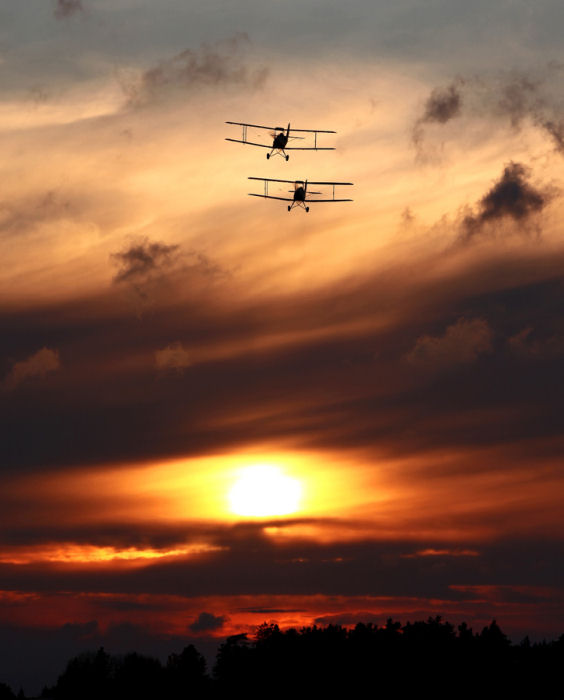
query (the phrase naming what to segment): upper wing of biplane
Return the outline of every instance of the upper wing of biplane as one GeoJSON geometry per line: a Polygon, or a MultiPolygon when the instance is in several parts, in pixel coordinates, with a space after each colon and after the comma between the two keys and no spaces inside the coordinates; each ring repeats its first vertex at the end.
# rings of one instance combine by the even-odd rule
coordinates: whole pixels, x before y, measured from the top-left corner
{"type": "MultiPolygon", "coordinates": [[[[272,149],[272,143],[266,144],[248,140],[248,128],[261,129],[270,132],[270,136],[275,137],[277,132],[281,133],[288,130],[283,127],[275,127],[237,122],[225,121],[226,124],[242,126],[242,139],[226,138],[228,141],[272,149]]],[[[336,133],[335,131],[329,130],[323,130],[301,129],[289,128],[290,135],[295,132],[304,133],[309,133],[314,135],[314,141],[312,146],[297,147],[289,146],[285,146],[283,150],[335,150],[335,147],[322,147],[317,145],[317,135],[323,133],[336,133]]],[[[307,137],[294,136],[289,139],[304,139],[307,137]]]]}
{"type": "MultiPolygon", "coordinates": [[[[307,180],[307,186],[311,185],[332,186],[332,191],[333,197],[328,199],[307,199],[307,195],[317,195],[321,193],[316,192],[306,191],[306,198],[308,202],[317,202],[321,203],[330,202],[337,202],[354,201],[351,199],[335,199],[335,187],[339,186],[354,185],[350,182],[325,182],[311,181],[307,180]]],[[[254,196],[281,200],[286,201],[293,201],[293,197],[289,198],[280,196],[270,195],[268,191],[268,182],[285,183],[295,185],[298,183],[304,184],[304,181],[298,180],[286,180],[266,178],[256,177],[249,177],[248,179],[261,181],[264,182],[264,194],[253,193],[249,193],[250,196],[254,196]]]]}

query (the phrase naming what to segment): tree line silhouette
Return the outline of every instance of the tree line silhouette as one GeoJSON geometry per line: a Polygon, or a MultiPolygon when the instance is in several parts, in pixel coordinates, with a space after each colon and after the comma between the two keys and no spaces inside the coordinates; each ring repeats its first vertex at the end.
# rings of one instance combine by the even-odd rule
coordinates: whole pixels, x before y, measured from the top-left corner
{"type": "MultiPolygon", "coordinates": [[[[57,700],[176,700],[192,698],[218,698],[237,693],[254,696],[324,693],[336,694],[362,692],[363,697],[410,696],[415,693],[431,694],[433,698],[470,697],[563,697],[562,672],[564,657],[564,635],[552,642],[531,643],[527,637],[519,644],[513,644],[494,621],[477,634],[464,622],[456,628],[438,616],[424,621],[402,624],[391,619],[383,626],[359,623],[353,628],[334,625],[282,630],[275,624],[262,623],[252,638],[245,634],[230,636],[220,646],[210,675],[207,671],[205,659],[192,644],[178,654],[171,654],[165,665],[156,659],[133,652],[122,656],[111,656],[103,648],[81,654],[70,660],[54,686],[43,690],[42,697],[57,700]]],[[[0,700],[14,700],[16,696],[8,686],[0,683],[0,700]]]]}

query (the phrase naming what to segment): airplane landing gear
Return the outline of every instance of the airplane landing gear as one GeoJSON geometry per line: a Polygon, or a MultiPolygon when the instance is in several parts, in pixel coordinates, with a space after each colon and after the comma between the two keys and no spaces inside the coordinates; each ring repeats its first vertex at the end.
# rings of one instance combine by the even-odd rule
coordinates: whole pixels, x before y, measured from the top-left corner
{"type": "Polygon", "coordinates": [[[306,213],[309,212],[309,207],[306,207],[306,213]]]}
{"type": "Polygon", "coordinates": [[[266,154],[267,161],[270,157],[270,154],[266,154]]]}
{"type": "Polygon", "coordinates": [[[285,158],[287,162],[289,159],[289,155],[286,155],[285,158]]]}
{"type": "Polygon", "coordinates": [[[290,213],[291,207],[289,204],[288,207],[287,206],[288,209],[288,213],[289,211],[290,213]]]}

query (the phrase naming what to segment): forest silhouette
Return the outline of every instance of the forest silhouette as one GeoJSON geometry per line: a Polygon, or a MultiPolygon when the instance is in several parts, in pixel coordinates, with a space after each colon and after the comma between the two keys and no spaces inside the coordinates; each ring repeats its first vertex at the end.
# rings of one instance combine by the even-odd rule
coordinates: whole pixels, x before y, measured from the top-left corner
{"type": "MultiPolygon", "coordinates": [[[[71,659],[53,687],[43,688],[42,697],[57,700],[176,700],[192,698],[221,698],[241,693],[250,696],[303,696],[322,693],[329,695],[359,693],[373,697],[407,697],[423,693],[434,698],[459,697],[562,697],[562,670],[564,659],[564,635],[552,642],[531,643],[527,637],[519,644],[512,644],[494,620],[477,634],[464,622],[456,627],[437,616],[424,621],[402,624],[391,619],[383,626],[359,623],[353,628],[334,625],[282,630],[275,624],[262,623],[251,638],[245,633],[228,637],[220,646],[211,673],[207,671],[205,659],[192,644],[178,654],[171,654],[165,664],[156,659],[133,652],[122,656],[112,656],[102,648],[81,654],[71,659]]],[[[0,700],[12,700],[17,697],[7,685],[0,683],[0,700]]]]}

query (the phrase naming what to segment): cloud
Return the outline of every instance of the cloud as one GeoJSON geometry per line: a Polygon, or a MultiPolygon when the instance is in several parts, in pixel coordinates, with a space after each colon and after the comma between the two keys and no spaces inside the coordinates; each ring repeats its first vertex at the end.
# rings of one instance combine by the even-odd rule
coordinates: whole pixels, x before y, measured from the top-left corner
{"type": "Polygon", "coordinates": [[[31,197],[8,201],[0,202],[0,232],[7,235],[20,236],[36,228],[41,224],[77,216],[68,197],[62,196],[57,190],[50,190],[37,197],[31,197]]]}
{"type": "Polygon", "coordinates": [[[478,214],[470,214],[463,218],[462,230],[459,240],[463,242],[467,242],[484,229],[484,225],[506,219],[511,219],[516,222],[523,223],[533,215],[541,211],[553,196],[548,190],[544,192],[534,187],[529,180],[531,171],[522,164],[511,162],[505,167],[501,177],[478,203],[478,214]]]}
{"type": "Polygon", "coordinates": [[[189,630],[196,633],[215,631],[222,628],[228,620],[225,616],[216,616],[211,613],[206,612],[202,612],[194,622],[188,626],[189,630]]]}
{"type": "Polygon", "coordinates": [[[455,324],[448,326],[442,336],[431,336],[427,335],[420,337],[406,358],[409,363],[417,367],[434,370],[452,368],[473,363],[480,355],[491,351],[492,332],[487,322],[481,318],[467,319],[461,317],[455,324]]]}
{"type": "Polygon", "coordinates": [[[261,66],[251,69],[244,60],[244,53],[250,44],[248,36],[243,33],[238,33],[226,40],[212,44],[204,43],[197,49],[187,49],[173,57],[163,61],[143,73],[139,80],[121,84],[127,96],[129,106],[138,107],[160,102],[179,94],[185,95],[201,88],[219,86],[224,87],[232,85],[253,90],[261,88],[265,84],[268,74],[268,68],[261,66]]]}
{"type": "Polygon", "coordinates": [[[461,96],[457,84],[454,83],[444,89],[436,89],[432,92],[425,105],[425,111],[421,121],[428,123],[445,123],[459,114],[461,110],[461,96]]]}
{"type": "Polygon", "coordinates": [[[54,11],[55,16],[60,19],[69,17],[75,14],[83,11],[81,0],[57,0],[56,7],[54,11]]]}
{"type": "Polygon", "coordinates": [[[119,268],[118,272],[114,278],[116,283],[128,282],[135,283],[144,282],[153,275],[169,267],[176,261],[179,245],[167,245],[161,242],[152,242],[147,238],[143,238],[122,251],[111,255],[111,258],[119,268]]]}
{"type": "Polygon", "coordinates": [[[445,88],[435,88],[427,98],[422,115],[417,119],[413,128],[412,137],[413,141],[416,146],[420,146],[424,136],[423,125],[433,123],[444,124],[461,114],[462,100],[462,95],[459,87],[463,84],[463,80],[456,80],[445,88]]]}
{"type": "Polygon", "coordinates": [[[174,342],[163,349],[155,352],[155,361],[157,369],[162,370],[176,370],[180,371],[191,365],[189,352],[183,347],[182,342],[174,342]]]}
{"type": "Polygon", "coordinates": [[[167,277],[167,288],[158,300],[158,312],[140,322],[126,305],[117,304],[114,288],[89,301],[55,302],[13,313],[0,309],[0,327],[5,356],[21,359],[30,354],[24,347],[40,348],[45,342],[45,328],[57,329],[60,357],[74,357],[72,376],[61,372],[60,382],[71,382],[55,396],[38,390],[31,404],[26,392],[15,392],[9,406],[0,406],[0,442],[3,446],[3,471],[39,470],[54,466],[132,462],[242,450],[245,445],[283,442],[321,450],[365,449],[371,453],[418,454],[430,449],[499,444],[500,435],[517,437],[537,449],[540,439],[557,454],[563,399],[551,377],[559,372],[558,358],[529,363],[525,374],[505,341],[531,325],[540,339],[563,336],[560,310],[564,301],[561,273],[564,255],[544,246],[493,247],[473,262],[456,250],[441,253],[445,266],[432,254],[420,260],[416,277],[411,264],[399,265],[320,290],[300,289],[279,298],[240,298],[235,283],[210,290],[210,280],[196,270],[187,275],[179,263],[167,277]],[[499,343],[485,362],[468,363],[458,375],[455,400],[449,373],[409,372],[405,355],[413,351],[417,338],[437,337],[418,346],[420,364],[411,367],[435,366],[440,360],[428,358],[449,327],[463,317],[458,331],[472,332],[471,320],[480,319],[495,332],[499,343]],[[172,381],[155,381],[155,351],[164,349],[173,341],[182,343],[199,372],[178,372],[172,381]],[[424,381],[433,381],[432,407],[424,381]],[[34,441],[27,439],[30,420],[34,426],[34,441]]]}
{"type": "Polygon", "coordinates": [[[15,389],[18,385],[27,380],[37,377],[42,377],[51,372],[58,370],[60,366],[59,351],[43,347],[25,360],[14,363],[12,369],[4,380],[4,388],[7,390],[15,389]]]}
{"type": "Polygon", "coordinates": [[[530,326],[523,329],[509,338],[507,342],[510,349],[511,353],[520,358],[540,360],[560,356],[564,353],[564,335],[553,335],[546,338],[534,337],[534,328],[530,326]]]}
{"type": "Polygon", "coordinates": [[[535,126],[541,129],[550,137],[557,152],[564,153],[564,107],[555,88],[561,81],[562,65],[552,63],[538,71],[523,72],[514,71],[490,75],[482,75],[464,78],[460,77],[445,87],[434,88],[427,99],[422,113],[415,121],[412,134],[413,143],[421,158],[426,125],[431,124],[443,125],[456,117],[467,115],[483,119],[502,118],[508,119],[511,128],[520,129],[527,118],[535,126]]]}

